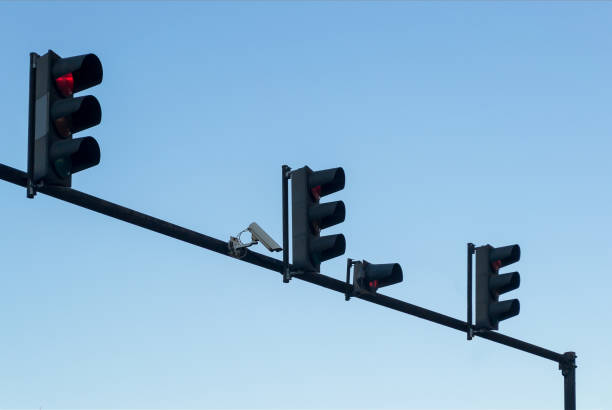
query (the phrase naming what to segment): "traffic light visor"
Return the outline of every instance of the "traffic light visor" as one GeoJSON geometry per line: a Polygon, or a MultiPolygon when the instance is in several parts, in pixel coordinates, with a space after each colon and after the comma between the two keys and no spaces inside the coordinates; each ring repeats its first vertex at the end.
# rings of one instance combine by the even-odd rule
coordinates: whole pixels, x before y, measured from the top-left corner
{"type": "Polygon", "coordinates": [[[317,225],[320,230],[340,223],[345,220],[345,205],[341,200],[333,202],[315,205],[309,209],[309,218],[317,225]]]}
{"type": "Polygon", "coordinates": [[[365,276],[368,281],[372,281],[374,280],[378,281],[377,287],[383,287],[402,282],[403,280],[403,273],[401,267],[398,263],[384,264],[371,264],[364,260],[364,266],[365,276]]]}
{"type": "Polygon", "coordinates": [[[63,137],[68,137],[72,134],[99,124],[101,121],[101,108],[97,99],[91,95],[82,97],[60,100],[53,104],[51,108],[51,115],[58,133],[63,137]]]}
{"type": "Polygon", "coordinates": [[[489,288],[490,292],[494,295],[499,295],[513,290],[519,288],[520,284],[520,274],[517,272],[510,273],[496,275],[492,275],[489,279],[489,288]]]}
{"type": "MultiPolygon", "coordinates": [[[[497,322],[516,316],[520,313],[520,303],[518,299],[513,299],[500,302],[493,302],[489,307],[489,313],[491,320],[497,322]]],[[[494,327],[497,328],[497,325],[494,327]]]]}
{"type": "Polygon", "coordinates": [[[491,248],[489,256],[490,262],[493,263],[499,261],[499,266],[495,266],[498,268],[506,266],[516,262],[520,260],[520,246],[518,244],[496,248],[491,248]]]}
{"type": "Polygon", "coordinates": [[[341,255],[345,253],[346,243],[344,235],[340,234],[333,235],[330,235],[318,237],[313,239],[310,245],[310,250],[312,254],[315,264],[328,260],[341,255]]]}
{"type": "Polygon", "coordinates": [[[101,62],[95,54],[86,54],[83,55],[65,58],[61,58],[54,63],[52,69],[52,74],[59,89],[66,97],[78,92],[102,83],[103,73],[101,62]],[[62,86],[59,81],[60,77],[62,84],[67,79],[67,83],[62,86]],[[72,81],[72,88],[67,85],[72,81]],[[73,80],[68,80],[70,76],[73,80]]]}
{"type": "Polygon", "coordinates": [[[52,145],[50,151],[50,158],[53,162],[56,173],[63,179],[70,175],[98,164],[100,160],[100,150],[97,142],[93,137],[89,136],[81,138],[61,140],[52,145]]]}
{"type": "Polygon", "coordinates": [[[345,176],[343,168],[339,167],[320,171],[316,171],[309,175],[308,184],[311,189],[316,189],[317,193],[320,197],[328,195],[343,189],[345,185],[345,176]]]}

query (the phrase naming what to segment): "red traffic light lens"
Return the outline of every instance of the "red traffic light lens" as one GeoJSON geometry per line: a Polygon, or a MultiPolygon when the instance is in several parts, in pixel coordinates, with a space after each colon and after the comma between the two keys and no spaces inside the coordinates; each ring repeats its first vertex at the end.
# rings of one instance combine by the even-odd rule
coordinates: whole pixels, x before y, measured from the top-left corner
{"type": "Polygon", "coordinates": [[[323,186],[319,185],[311,189],[311,191],[312,195],[316,201],[319,201],[321,196],[322,187],[323,186]]]}
{"type": "Polygon", "coordinates": [[[497,271],[501,268],[502,262],[501,260],[495,260],[497,261],[493,261],[491,264],[494,270],[497,271]]]}
{"type": "Polygon", "coordinates": [[[377,290],[379,284],[378,280],[373,280],[368,283],[370,288],[374,290],[377,290]]]}
{"type": "Polygon", "coordinates": [[[64,97],[69,97],[73,95],[74,87],[74,78],[72,72],[59,77],[55,80],[57,88],[64,97]]]}

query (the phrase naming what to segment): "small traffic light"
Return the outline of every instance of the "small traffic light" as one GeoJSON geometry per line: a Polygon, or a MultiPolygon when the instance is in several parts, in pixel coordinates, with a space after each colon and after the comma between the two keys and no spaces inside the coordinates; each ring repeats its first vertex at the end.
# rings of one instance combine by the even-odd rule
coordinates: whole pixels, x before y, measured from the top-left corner
{"type": "Polygon", "coordinates": [[[319,171],[313,171],[306,166],[292,172],[291,176],[292,186],[292,235],[293,257],[293,270],[307,272],[320,272],[320,263],[345,253],[345,237],[341,234],[320,236],[320,230],[343,222],[345,218],[345,207],[342,201],[319,204],[320,198],[343,189],[345,184],[345,175],[342,168],[335,168],[319,171]]]}
{"type": "Polygon", "coordinates": [[[364,260],[352,262],[354,264],[353,287],[353,292],[358,295],[365,293],[376,293],[379,288],[399,283],[403,281],[403,273],[401,267],[398,263],[384,264],[372,264],[364,260]]]}
{"type": "Polygon", "coordinates": [[[520,310],[520,304],[518,298],[499,302],[499,295],[517,289],[520,285],[520,276],[518,272],[499,274],[499,269],[520,260],[520,245],[513,245],[495,248],[490,245],[484,245],[476,249],[476,327],[480,329],[497,330],[499,321],[518,315],[520,310]]]}
{"type": "Polygon", "coordinates": [[[98,142],[91,136],[73,138],[73,134],[99,124],[101,120],[101,109],[98,100],[92,96],[74,97],[74,94],[101,83],[103,74],[101,62],[95,54],[88,54],[66,58],[61,58],[50,49],[47,54],[35,58],[35,91],[30,98],[34,98],[33,104],[34,110],[34,140],[29,145],[29,160],[33,161],[31,178],[33,183],[70,187],[72,174],[96,165],[100,162],[100,152],[98,142]]]}

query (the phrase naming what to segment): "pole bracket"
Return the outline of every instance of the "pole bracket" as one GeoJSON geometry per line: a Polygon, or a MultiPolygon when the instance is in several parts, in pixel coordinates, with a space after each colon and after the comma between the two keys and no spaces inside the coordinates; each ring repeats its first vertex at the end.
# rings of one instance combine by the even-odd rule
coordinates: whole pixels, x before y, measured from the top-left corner
{"type": "Polygon", "coordinates": [[[283,278],[283,283],[289,283],[292,276],[297,273],[292,272],[289,262],[289,229],[288,210],[289,206],[288,193],[288,181],[291,176],[291,168],[286,165],[282,165],[282,216],[283,238],[283,258],[282,262],[283,266],[282,270],[283,278]]]}
{"type": "Polygon", "coordinates": [[[346,278],[345,287],[345,301],[349,301],[351,297],[352,293],[352,287],[350,283],[350,273],[351,265],[352,267],[355,263],[351,258],[347,258],[346,278]]]}
{"type": "Polygon", "coordinates": [[[27,198],[34,198],[37,192],[37,187],[34,183],[34,162],[35,140],[35,111],[36,89],[36,70],[38,58],[41,56],[31,51],[30,55],[29,72],[29,98],[28,121],[28,146],[27,169],[26,192],[27,198]]]}
{"type": "Polygon", "coordinates": [[[32,179],[31,178],[29,174],[27,179],[26,186],[26,190],[27,198],[34,198],[37,193],[37,185],[33,183],[32,179]]]}
{"type": "Polygon", "coordinates": [[[475,331],[472,320],[472,314],[473,306],[472,300],[473,284],[472,286],[473,270],[472,265],[473,255],[475,252],[475,245],[472,243],[467,243],[467,336],[467,340],[472,340],[475,333],[475,331]]]}
{"type": "Polygon", "coordinates": [[[289,283],[289,282],[294,276],[298,276],[304,273],[304,271],[298,270],[293,270],[292,271],[290,267],[288,267],[284,269],[283,274],[283,283],[289,283]]]}
{"type": "Polygon", "coordinates": [[[577,368],[576,361],[576,357],[577,357],[575,352],[567,352],[563,354],[564,360],[560,362],[559,363],[559,369],[562,373],[563,376],[567,376],[570,372],[577,368]]]}

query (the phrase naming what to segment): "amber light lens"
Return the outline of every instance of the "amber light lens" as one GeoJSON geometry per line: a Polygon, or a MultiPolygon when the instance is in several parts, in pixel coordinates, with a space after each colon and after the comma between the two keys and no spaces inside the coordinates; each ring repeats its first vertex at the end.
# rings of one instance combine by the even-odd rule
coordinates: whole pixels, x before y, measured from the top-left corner
{"type": "Polygon", "coordinates": [[[73,95],[74,89],[74,78],[72,72],[59,77],[55,80],[57,88],[64,97],[69,97],[73,95]]]}
{"type": "Polygon", "coordinates": [[[70,117],[61,117],[57,119],[54,122],[55,127],[58,133],[61,137],[66,138],[70,137],[72,134],[71,130],[72,126],[72,122],[70,117]]]}

